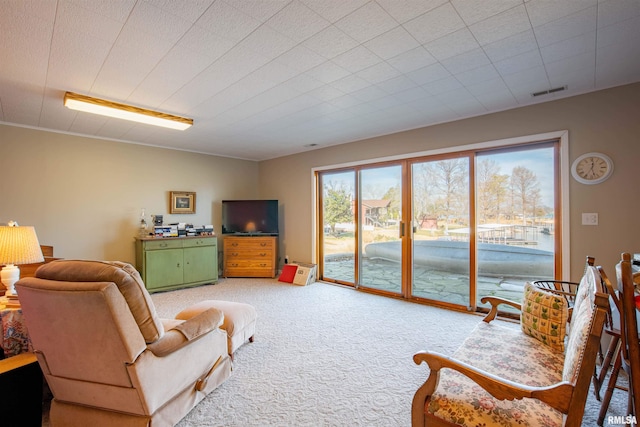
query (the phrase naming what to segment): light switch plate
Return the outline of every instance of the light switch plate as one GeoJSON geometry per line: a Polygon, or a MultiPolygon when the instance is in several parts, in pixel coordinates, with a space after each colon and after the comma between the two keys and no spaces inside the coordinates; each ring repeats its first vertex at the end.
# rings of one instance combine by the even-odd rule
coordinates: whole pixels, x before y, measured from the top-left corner
{"type": "Polygon", "coordinates": [[[598,225],[598,213],[582,213],[582,225],[591,225],[595,226],[598,225]]]}

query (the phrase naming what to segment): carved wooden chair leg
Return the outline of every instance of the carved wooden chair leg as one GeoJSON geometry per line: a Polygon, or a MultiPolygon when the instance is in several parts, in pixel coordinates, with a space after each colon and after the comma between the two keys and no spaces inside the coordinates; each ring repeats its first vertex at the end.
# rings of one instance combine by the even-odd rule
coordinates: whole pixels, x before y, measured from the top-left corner
{"type": "Polygon", "coordinates": [[[598,426],[603,426],[604,419],[606,415],[613,393],[615,389],[620,387],[616,385],[617,379],[622,365],[620,352],[618,352],[616,356],[615,360],[602,402],[599,414],[597,421],[598,426]]]}
{"type": "Polygon", "coordinates": [[[600,372],[594,375],[594,392],[597,400],[602,401],[600,394],[601,389],[612,362],[616,359],[617,355],[620,350],[620,336],[612,336],[604,360],[601,365],[600,372]]]}

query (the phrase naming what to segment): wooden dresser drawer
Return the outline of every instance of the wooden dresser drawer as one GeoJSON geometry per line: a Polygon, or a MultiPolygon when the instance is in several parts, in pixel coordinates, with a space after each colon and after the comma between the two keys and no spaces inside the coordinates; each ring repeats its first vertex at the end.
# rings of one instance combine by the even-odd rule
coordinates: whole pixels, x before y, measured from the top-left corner
{"type": "Polygon", "coordinates": [[[231,236],[227,236],[224,240],[224,277],[275,277],[277,269],[277,237],[261,237],[245,236],[241,237],[231,236]]]}

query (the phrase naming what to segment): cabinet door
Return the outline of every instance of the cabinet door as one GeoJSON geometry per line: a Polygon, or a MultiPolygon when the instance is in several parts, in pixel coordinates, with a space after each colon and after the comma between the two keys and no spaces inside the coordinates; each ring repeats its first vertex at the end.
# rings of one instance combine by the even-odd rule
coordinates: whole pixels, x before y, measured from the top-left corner
{"type": "Polygon", "coordinates": [[[188,283],[205,281],[209,281],[213,282],[217,280],[217,246],[202,246],[198,247],[192,247],[184,248],[184,283],[188,283]]]}
{"type": "Polygon", "coordinates": [[[146,271],[145,284],[148,289],[154,289],[183,283],[183,249],[164,249],[162,250],[153,250],[145,252],[146,262],[146,271]]]}

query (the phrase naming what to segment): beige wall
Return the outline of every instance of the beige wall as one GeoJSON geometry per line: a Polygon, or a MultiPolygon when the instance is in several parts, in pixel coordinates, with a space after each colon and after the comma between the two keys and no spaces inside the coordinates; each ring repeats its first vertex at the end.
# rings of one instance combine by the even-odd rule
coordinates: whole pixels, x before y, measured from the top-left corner
{"type": "Polygon", "coordinates": [[[54,246],[54,255],[65,258],[118,260],[135,263],[134,238],[139,224],[141,209],[145,208],[148,224],[151,225],[151,214],[163,214],[165,223],[185,222],[197,225],[214,224],[216,232],[220,230],[221,200],[237,198],[258,198],[258,164],[254,162],[96,139],[10,126],[0,124],[0,225],[13,219],[22,225],[34,225],[41,244],[54,246]],[[169,192],[173,191],[196,191],[196,214],[168,215],[169,192]]]}
{"type": "Polygon", "coordinates": [[[261,162],[260,167],[261,192],[266,192],[280,200],[284,211],[283,228],[285,232],[281,239],[282,255],[286,252],[292,259],[312,260],[312,175],[311,168],[427,151],[435,149],[564,130],[569,132],[569,161],[588,151],[599,151],[609,155],[615,163],[614,174],[607,182],[590,187],[570,179],[570,228],[571,278],[580,277],[586,255],[591,255],[613,275],[613,267],[622,251],[640,252],[640,226],[638,222],[640,206],[637,187],[640,181],[640,83],[518,109],[395,134],[261,162]],[[599,226],[581,226],[581,212],[599,212],[599,226]]]}

